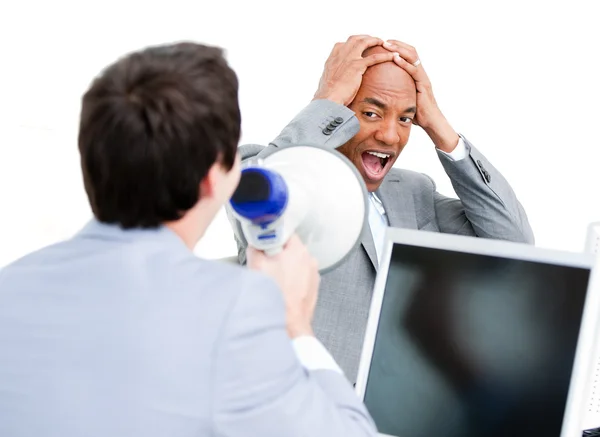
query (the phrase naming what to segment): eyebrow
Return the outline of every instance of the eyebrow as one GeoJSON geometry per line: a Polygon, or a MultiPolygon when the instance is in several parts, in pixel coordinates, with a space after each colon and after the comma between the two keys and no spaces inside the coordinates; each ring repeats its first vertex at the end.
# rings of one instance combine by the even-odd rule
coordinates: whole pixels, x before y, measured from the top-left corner
{"type": "Polygon", "coordinates": [[[374,98],[368,97],[367,97],[363,99],[363,102],[366,103],[371,104],[380,108],[381,109],[385,110],[387,107],[387,105],[380,101],[374,98]]]}
{"type": "MultiPolygon", "coordinates": [[[[387,105],[384,103],[375,98],[369,97],[367,97],[362,100],[363,103],[366,103],[374,105],[383,110],[387,110],[387,105]]],[[[415,114],[416,112],[416,107],[412,106],[404,110],[403,113],[407,114],[408,113],[415,114]]]]}

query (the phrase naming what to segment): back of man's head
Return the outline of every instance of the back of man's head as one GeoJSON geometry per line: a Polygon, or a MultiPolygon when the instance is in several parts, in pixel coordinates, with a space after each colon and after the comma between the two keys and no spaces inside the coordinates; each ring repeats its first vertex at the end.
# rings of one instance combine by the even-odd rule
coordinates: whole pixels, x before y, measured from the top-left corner
{"type": "Polygon", "coordinates": [[[180,43],[174,45],[151,47],[124,57],[104,70],[83,97],[78,141],[85,188],[94,214],[100,222],[117,224],[124,228],[155,227],[162,223],[179,219],[199,201],[199,186],[211,167],[218,162],[228,171],[233,166],[240,134],[241,119],[238,102],[238,79],[224,58],[221,49],[192,43],[180,43]]]}

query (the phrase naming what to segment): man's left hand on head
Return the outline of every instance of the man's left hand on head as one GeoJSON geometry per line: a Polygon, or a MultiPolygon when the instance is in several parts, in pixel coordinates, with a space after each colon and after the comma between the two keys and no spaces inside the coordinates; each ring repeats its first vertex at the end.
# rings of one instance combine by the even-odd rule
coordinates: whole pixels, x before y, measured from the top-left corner
{"type": "Polygon", "coordinates": [[[433,92],[431,83],[415,48],[403,42],[396,40],[388,40],[384,42],[383,47],[392,52],[397,53],[394,57],[394,62],[408,73],[414,79],[417,92],[417,111],[412,123],[424,129],[439,149],[451,152],[458,142],[458,136],[454,131],[442,113],[437,103],[433,92]]]}

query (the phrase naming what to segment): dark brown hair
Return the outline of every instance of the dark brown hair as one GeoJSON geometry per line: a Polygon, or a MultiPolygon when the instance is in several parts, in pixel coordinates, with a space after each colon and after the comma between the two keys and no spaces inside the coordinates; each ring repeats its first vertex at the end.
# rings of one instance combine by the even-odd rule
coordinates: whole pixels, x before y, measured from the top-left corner
{"type": "Polygon", "coordinates": [[[94,214],[100,222],[119,224],[122,228],[156,227],[164,222],[178,219],[197,202],[200,196],[199,185],[213,165],[218,161],[227,171],[233,167],[240,134],[241,119],[238,101],[238,79],[226,61],[220,48],[191,43],[179,43],[171,45],[152,47],[128,55],[108,67],[97,77],[83,97],[78,141],[85,188],[94,214]]]}

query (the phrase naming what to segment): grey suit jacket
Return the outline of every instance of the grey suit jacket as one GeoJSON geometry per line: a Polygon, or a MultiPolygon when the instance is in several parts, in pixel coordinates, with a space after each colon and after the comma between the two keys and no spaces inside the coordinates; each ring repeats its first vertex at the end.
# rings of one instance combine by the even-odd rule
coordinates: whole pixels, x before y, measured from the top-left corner
{"type": "MultiPolygon", "coordinates": [[[[394,168],[388,173],[377,193],[384,206],[390,226],[528,243],[534,243],[533,234],[525,212],[507,181],[478,150],[463,137],[469,153],[465,159],[456,162],[438,150],[438,156],[459,198],[448,198],[438,193],[434,182],[430,177],[416,172],[394,168]]],[[[363,232],[361,244],[340,266],[322,276],[319,299],[314,320],[314,328],[317,336],[329,350],[351,381],[355,381],[361,352],[378,262],[368,223],[363,232]]],[[[359,131],[359,123],[353,111],[344,106],[325,100],[316,100],[305,107],[267,148],[255,145],[242,146],[240,150],[243,159],[269,154],[276,148],[296,144],[310,144],[335,149],[353,137],[359,131]],[[342,118],[343,122],[337,127],[329,124],[336,117],[342,118]],[[323,129],[329,125],[333,133],[323,129]]],[[[234,230],[240,263],[245,264],[245,249],[247,244],[237,221],[228,209],[228,216],[234,230]]]]}
{"type": "Polygon", "coordinates": [[[342,374],[327,370],[308,372],[301,367],[286,332],[284,303],[279,289],[269,278],[236,265],[198,259],[170,229],[126,231],[94,221],[72,239],[34,253],[0,270],[0,437],[160,437],[257,436],[265,437],[302,436],[374,436],[376,432],[369,415],[342,374]]]}

